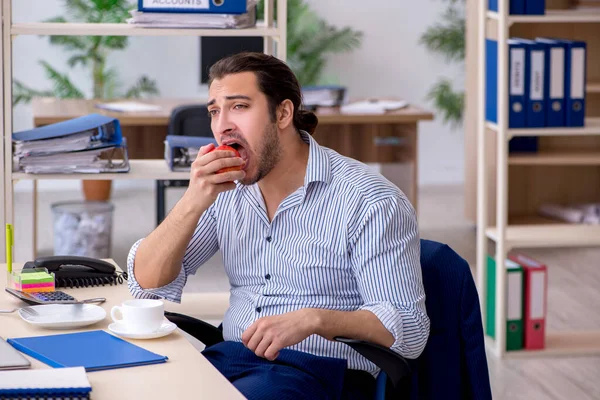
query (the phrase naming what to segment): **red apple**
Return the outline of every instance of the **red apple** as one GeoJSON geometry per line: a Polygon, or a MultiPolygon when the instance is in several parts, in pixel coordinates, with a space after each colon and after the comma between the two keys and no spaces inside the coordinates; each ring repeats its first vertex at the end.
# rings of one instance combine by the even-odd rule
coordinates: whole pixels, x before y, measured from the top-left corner
{"type": "MultiPolygon", "coordinates": [[[[240,155],[238,151],[234,148],[230,146],[226,145],[220,145],[212,150],[212,151],[219,150],[230,151],[234,153],[236,157],[240,157],[240,155]]],[[[243,169],[243,165],[238,165],[240,166],[236,166],[223,168],[217,171],[217,173],[222,173],[230,171],[236,171],[241,170],[243,169]]]]}

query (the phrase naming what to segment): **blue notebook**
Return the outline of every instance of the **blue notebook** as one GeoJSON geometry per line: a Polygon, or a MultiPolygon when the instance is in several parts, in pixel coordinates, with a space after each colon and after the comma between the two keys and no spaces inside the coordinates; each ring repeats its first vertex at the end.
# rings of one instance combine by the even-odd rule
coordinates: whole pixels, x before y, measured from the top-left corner
{"type": "Polygon", "coordinates": [[[81,366],[88,371],[94,371],[146,365],[166,362],[168,357],[151,352],[101,330],[76,333],[7,339],[12,346],[26,354],[54,368],[76,367],[81,366]]]}

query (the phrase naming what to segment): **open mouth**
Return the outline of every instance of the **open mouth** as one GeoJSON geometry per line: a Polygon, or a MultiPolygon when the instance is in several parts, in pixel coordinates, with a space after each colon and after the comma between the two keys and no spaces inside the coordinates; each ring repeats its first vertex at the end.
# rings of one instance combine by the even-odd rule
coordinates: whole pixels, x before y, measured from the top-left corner
{"type": "Polygon", "coordinates": [[[240,142],[234,141],[228,141],[223,143],[233,148],[239,152],[240,156],[246,163],[244,166],[244,170],[247,167],[248,163],[248,153],[244,146],[239,143],[240,142]]]}

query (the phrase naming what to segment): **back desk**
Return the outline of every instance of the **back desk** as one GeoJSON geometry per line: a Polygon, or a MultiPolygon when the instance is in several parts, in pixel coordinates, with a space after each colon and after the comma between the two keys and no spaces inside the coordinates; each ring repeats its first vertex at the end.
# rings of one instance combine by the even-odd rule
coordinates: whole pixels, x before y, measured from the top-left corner
{"type": "MultiPolygon", "coordinates": [[[[418,171],[418,122],[433,119],[433,114],[414,106],[378,115],[341,114],[338,108],[319,108],[316,113],[320,122],[313,137],[322,145],[337,151],[341,154],[369,164],[376,164],[380,172],[403,190],[416,209],[418,205],[417,191],[418,171]]],[[[162,159],[164,155],[164,143],[171,111],[177,106],[187,104],[204,104],[205,99],[173,99],[160,98],[146,100],[142,102],[160,105],[160,111],[134,113],[108,112],[94,107],[100,100],[60,99],[34,99],[32,105],[34,125],[41,126],[92,113],[107,114],[119,119],[128,143],[128,151],[131,159],[162,159]]]]}

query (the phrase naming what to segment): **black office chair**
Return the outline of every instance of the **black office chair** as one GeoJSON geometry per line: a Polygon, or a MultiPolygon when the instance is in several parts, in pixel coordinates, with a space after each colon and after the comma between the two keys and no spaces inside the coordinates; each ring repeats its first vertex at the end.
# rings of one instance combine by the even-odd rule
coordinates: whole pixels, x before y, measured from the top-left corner
{"type": "MultiPolygon", "coordinates": [[[[208,111],[206,105],[183,105],[175,108],[172,112],[169,120],[168,131],[168,135],[196,136],[207,137],[213,137],[211,129],[210,119],[208,115],[208,111]]],[[[187,187],[190,180],[156,180],[156,224],[159,225],[165,217],[166,211],[166,189],[169,187],[187,187]]]]}

